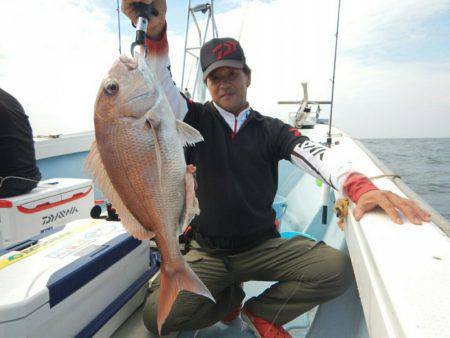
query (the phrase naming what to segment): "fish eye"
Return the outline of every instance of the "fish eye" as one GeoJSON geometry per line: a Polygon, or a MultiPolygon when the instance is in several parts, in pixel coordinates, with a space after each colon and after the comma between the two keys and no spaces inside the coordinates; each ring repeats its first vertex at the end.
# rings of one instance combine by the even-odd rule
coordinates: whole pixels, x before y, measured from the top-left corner
{"type": "Polygon", "coordinates": [[[109,95],[114,95],[118,92],[119,88],[119,85],[117,81],[113,80],[108,80],[110,81],[107,81],[104,88],[105,92],[109,95]]]}

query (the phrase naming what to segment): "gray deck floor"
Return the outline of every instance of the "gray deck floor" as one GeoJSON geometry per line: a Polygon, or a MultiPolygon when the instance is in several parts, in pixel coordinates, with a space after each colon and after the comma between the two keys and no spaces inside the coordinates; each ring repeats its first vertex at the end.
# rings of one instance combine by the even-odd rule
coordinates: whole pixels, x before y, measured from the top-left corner
{"type": "MultiPolygon", "coordinates": [[[[207,328],[197,331],[187,332],[183,332],[166,336],[172,338],[221,338],[235,338],[239,337],[246,338],[254,338],[255,336],[248,327],[246,323],[242,321],[239,316],[230,326],[219,323],[207,328]]],[[[112,337],[117,338],[131,337],[136,338],[156,337],[148,332],[143,323],[142,318],[142,310],[143,306],[140,306],[130,317],[114,334],[112,337]]],[[[311,320],[315,311],[313,310],[286,325],[286,328],[294,338],[305,338],[311,320]]],[[[246,294],[246,299],[257,295],[272,284],[268,282],[249,282],[244,284],[244,290],[246,294]]]]}

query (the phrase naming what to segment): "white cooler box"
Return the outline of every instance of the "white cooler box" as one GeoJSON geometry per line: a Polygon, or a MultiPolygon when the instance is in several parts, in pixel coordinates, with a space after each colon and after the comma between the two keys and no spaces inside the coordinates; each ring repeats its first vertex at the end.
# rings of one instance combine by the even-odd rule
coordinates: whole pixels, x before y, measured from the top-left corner
{"type": "Polygon", "coordinates": [[[125,232],[120,222],[110,222],[103,220],[84,219],[69,223],[62,229],[44,237],[32,240],[35,244],[25,248],[17,248],[13,251],[0,250],[0,338],[39,337],[54,338],[75,337],[108,337],[141,305],[145,298],[149,278],[155,274],[158,269],[157,264],[150,264],[150,243],[138,241],[125,232]]]}
{"type": "Polygon", "coordinates": [[[94,191],[91,179],[85,179],[56,178],[48,180],[41,181],[36,188],[29,193],[13,197],[0,199],[0,248],[4,248],[10,245],[45,231],[68,223],[73,220],[90,217],[90,212],[94,204],[94,191]]]}

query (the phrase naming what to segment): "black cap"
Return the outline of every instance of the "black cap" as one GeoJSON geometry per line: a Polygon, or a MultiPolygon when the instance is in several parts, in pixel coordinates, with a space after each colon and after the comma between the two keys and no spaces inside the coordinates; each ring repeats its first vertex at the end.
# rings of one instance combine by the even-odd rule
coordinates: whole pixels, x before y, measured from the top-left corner
{"type": "Polygon", "coordinates": [[[246,61],[243,50],[239,42],[232,38],[216,38],[209,41],[202,46],[200,53],[200,61],[203,73],[203,79],[206,80],[207,76],[214,70],[220,67],[230,67],[243,69],[246,61]]]}

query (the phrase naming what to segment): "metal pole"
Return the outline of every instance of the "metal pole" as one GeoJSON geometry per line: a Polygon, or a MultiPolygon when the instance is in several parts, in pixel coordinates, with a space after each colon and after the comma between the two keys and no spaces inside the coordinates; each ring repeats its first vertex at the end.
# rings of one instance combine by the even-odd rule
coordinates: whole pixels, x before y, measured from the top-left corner
{"type": "Polygon", "coordinates": [[[192,1],[188,0],[188,14],[186,22],[185,39],[183,61],[181,85],[182,90],[186,89],[191,87],[190,73],[186,74],[187,69],[186,64],[189,59],[186,54],[195,58],[193,65],[196,69],[195,74],[195,80],[193,86],[193,91],[189,90],[194,98],[200,99],[200,101],[204,101],[206,91],[206,87],[204,86],[198,53],[205,42],[209,32],[210,27],[211,28],[213,37],[218,37],[217,27],[214,18],[214,0],[210,0],[207,2],[198,5],[192,8],[192,1]],[[190,22],[192,19],[194,26],[197,30],[198,36],[198,46],[188,48],[188,39],[190,27],[190,22]],[[206,19],[205,26],[201,28],[195,14],[200,12],[208,15],[206,19]],[[196,53],[193,52],[195,49],[196,53]]]}
{"type": "Polygon", "coordinates": [[[341,0],[339,0],[338,5],[337,25],[335,39],[335,45],[334,64],[333,68],[332,87],[331,103],[330,114],[329,129],[328,133],[327,142],[328,147],[332,146],[331,145],[332,140],[331,136],[332,116],[333,112],[334,94],[335,78],[336,62],[337,56],[338,36],[339,28],[340,8],[341,0]]]}
{"type": "Polygon", "coordinates": [[[183,62],[182,76],[181,83],[181,91],[185,92],[184,91],[184,82],[186,57],[186,52],[188,35],[189,25],[190,14],[190,10],[191,0],[188,1],[187,16],[186,22],[185,39],[184,51],[183,62]]]}
{"type": "MultiPolygon", "coordinates": [[[[197,65],[197,78],[194,84],[194,88],[192,93],[194,98],[197,90],[197,84],[199,83],[198,91],[199,93],[199,97],[200,101],[204,100],[204,98],[201,92],[203,80],[201,67],[200,62],[200,58],[198,58],[197,65]]],[[[203,45],[206,41],[209,25],[211,19],[212,13],[213,12],[209,11],[205,29],[204,32],[203,37],[200,37],[200,46],[204,46],[203,45]]]]}
{"type": "Polygon", "coordinates": [[[120,13],[119,0],[117,0],[117,9],[116,7],[117,13],[118,30],[119,48],[119,53],[121,56],[121,35],[120,18],[120,13]]]}
{"type": "Polygon", "coordinates": [[[215,20],[214,13],[214,0],[211,0],[211,12],[213,27],[213,38],[218,38],[218,31],[215,20]]]}

